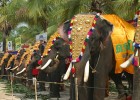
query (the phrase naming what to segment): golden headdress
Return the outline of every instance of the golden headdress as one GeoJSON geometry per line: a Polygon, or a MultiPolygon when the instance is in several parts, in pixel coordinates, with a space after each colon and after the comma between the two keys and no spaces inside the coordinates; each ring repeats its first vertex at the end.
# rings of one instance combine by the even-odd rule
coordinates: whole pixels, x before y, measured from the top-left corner
{"type": "Polygon", "coordinates": [[[4,61],[4,59],[8,57],[9,53],[7,51],[2,58],[0,65],[2,65],[4,61]]]}
{"type": "Polygon", "coordinates": [[[8,68],[13,60],[14,58],[15,60],[16,55],[12,55],[9,60],[7,66],[8,68]]]}
{"type": "Polygon", "coordinates": [[[33,50],[39,50],[38,46],[40,45],[40,41],[39,41],[35,42],[35,43],[33,47],[33,50]]]}
{"type": "Polygon", "coordinates": [[[48,55],[48,53],[50,49],[53,44],[52,41],[53,43],[53,39],[54,40],[58,37],[60,37],[60,34],[57,32],[55,32],[49,39],[45,47],[45,48],[44,52],[42,56],[48,55]]]}
{"type": "Polygon", "coordinates": [[[31,57],[33,53],[33,48],[29,50],[28,53],[25,64],[26,68],[27,66],[31,60],[31,57]]]}

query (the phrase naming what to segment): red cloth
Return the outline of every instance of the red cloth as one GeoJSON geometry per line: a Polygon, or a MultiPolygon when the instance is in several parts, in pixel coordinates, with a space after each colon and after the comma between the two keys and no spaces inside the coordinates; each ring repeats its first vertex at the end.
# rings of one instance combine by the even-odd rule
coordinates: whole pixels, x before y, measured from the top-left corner
{"type": "Polygon", "coordinates": [[[32,70],[32,75],[37,76],[39,74],[39,70],[35,68],[32,70]]]}
{"type": "Polygon", "coordinates": [[[39,60],[38,63],[40,65],[42,65],[42,60],[39,60]]]}

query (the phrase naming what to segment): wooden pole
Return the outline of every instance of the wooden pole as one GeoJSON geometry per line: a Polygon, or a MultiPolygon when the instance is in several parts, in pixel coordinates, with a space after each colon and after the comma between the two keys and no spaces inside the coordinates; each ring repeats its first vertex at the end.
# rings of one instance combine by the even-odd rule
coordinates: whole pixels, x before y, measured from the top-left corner
{"type": "Polygon", "coordinates": [[[78,87],[77,82],[77,78],[75,78],[75,100],[78,100],[78,87]]]}
{"type": "Polygon", "coordinates": [[[12,73],[10,71],[10,76],[11,86],[12,98],[12,100],[13,100],[13,82],[12,73]]]}
{"type": "Polygon", "coordinates": [[[35,77],[34,79],[33,83],[34,81],[35,91],[35,100],[37,100],[37,79],[35,77]]]}

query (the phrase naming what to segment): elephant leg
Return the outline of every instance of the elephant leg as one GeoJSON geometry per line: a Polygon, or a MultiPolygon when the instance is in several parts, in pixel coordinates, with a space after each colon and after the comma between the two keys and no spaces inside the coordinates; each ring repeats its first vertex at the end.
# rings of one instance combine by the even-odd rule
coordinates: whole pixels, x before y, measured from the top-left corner
{"type": "MultiPolygon", "coordinates": [[[[87,87],[93,87],[94,85],[94,79],[93,81],[94,77],[90,69],[89,73],[89,77],[90,76],[88,79],[87,87]]],[[[88,92],[88,100],[93,100],[93,88],[87,88],[88,92]]]]}
{"type": "Polygon", "coordinates": [[[84,83],[84,80],[83,82],[84,79],[83,78],[84,74],[83,76],[84,70],[81,68],[83,67],[80,67],[76,69],[77,71],[78,72],[75,72],[79,74],[76,74],[76,79],[77,77],[77,83],[76,81],[78,88],[78,100],[87,100],[88,96],[87,93],[88,93],[87,89],[88,91],[87,87],[88,88],[86,83],[84,83]]]}
{"type": "Polygon", "coordinates": [[[106,76],[104,72],[104,74],[99,72],[100,73],[95,73],[94,76],[94,86],[92,87],[93,89],[93,100],[104,100],[105,96],[106,86],[106,81],[108,80],[108,76],[107,75],[106,76]],[[101,74],[102,74],[102,75],[101,76],[101,74]]]}
{"type": "Polygon", "coordinates": [[[109,80],[108,78],[106,82],[105,93],[105,97],[108,97],[109,95],[109,80]]]}
{"type": "MultiPolygon", "coordinates": [[[[39,81],[46,81],[47,75],[44,71],[40,70],[37,78],[38,80],[39,81]]],[[[39,87],[39,91],[46,91],[45,84],[44,82],[39,82],[39,87]]]]}
{"type": "Polygon", "coordinates": [[[133,74],[128,74],[130,73],[125,72],[126,78],[128,82],[129,88],[128,86],[129,90],[129,94],[132,95],[133,91],[133,74]]]}
{"type": "Polygon", "coordinates": [[[52,82],[55,82],[60,83],[61,79],[61,74],[60,76],[59,72],[55,71],[50,74],[52,76],[50,78],[52,79],[50,79],[52,83],[51,83],[50,84],[50,95],[51,97],[55,97],[60,98],[60,92],[59,94],[60,90],[60,84],[55,84],[52,82]]]}
{"type": "Polygon", "coordinates": [[[118,98],[122,98],[122,97],[126,96],[126,92],[123,84],[122,83],[121,77],[121,73],[119,74],[115,74],[115,73],[111,75],[110,76],[115,83],[116,87],[118,91],[118,98]]]}
{"type": "Polygon", "coordinates": [[[32,78],[33,78],[32,72],[32,68],[29,66],[28,65],[27,74],[27,79],[28,77],[27,84],[29,88],[31,88],[33,84],[32,78]]]}
{"type": "Polygon", "coordinates": [[[70,99],[68,100],[75,100],[75,84],[73,76],[72,78],[72,73],[70,76],[70,99]]]}
{"type": "Polygon", "coordinates": [[[78,84],[78,80],[77,79],[78,91],[78,97],[79,99],[77,100],[87,100],[87,88],[88,88],[86,83],[83,83],[83,81],[79,83],[81,84],[78,84]],[[81,91],[82,91],[82,92],[81,93],[81,91]]]}

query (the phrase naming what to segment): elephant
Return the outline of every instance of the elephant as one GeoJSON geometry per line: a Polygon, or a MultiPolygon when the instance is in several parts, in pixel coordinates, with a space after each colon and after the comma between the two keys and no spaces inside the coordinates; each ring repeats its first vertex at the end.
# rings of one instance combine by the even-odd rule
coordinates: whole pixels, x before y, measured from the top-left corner
{"type": "MultiPolygon", "coordinates": [[[[1,62],[4,55],[3,53],[0,53],[0,60],[1,62]]],[[[0,76],[1,74],[1,67],[0,69],[0,76]]]]}
{"type": "Polygon", "coordinates": [[[17,54],[14,60],[14,66],[11,68],[10,69],[14,74],[15,75],[16,75],[17,69],[18,68],[19,68],[20,61],[22,57],[26,50],[24,49],[20,49],[17,54]]]}
{"type": "MultiPolygon", "coordinates": [[[[48,55],[46,55],[42,58],[42,62],[41,66],[42,66],[41,70],[45,72],[45,74],[48,74],[48,80],[46,81],[53,82],[61,83],[62,78],[61,78],[64,74],[66,71],[66,64],[65,59],[69,57],[70,53],[66,51],[69,51],[69,45],[65,43],[63,39],[61,38],[57,38],[54,43],[51,47],[51,50],[48,55]],[[52,60],[47,68],[46,64],[48,60],[49,61],[51,60],[52,58],[52,60]]],[[[50,97],[53,97],[60,98],[60,88],[61,88],[60,84],[58,84],[50,83],[50,97]]],[[[44,76],[41,80],[41,77],[40,76],[40,80],[44,81],[43,80],[44,76]]]]}
{"type": "MultiPolygon", "coordinates": [[[[32,81],[30,79],[33,79],[31,78],[36,77],[38,81],[41,81],[37,78],[39,77],[41,73],[42,73],[44,72],[40,72],[37,68],[39,66],[38,62],[41,58],[42,54],[44,51],[44,47],[45,41],[40,41],[38,45],[33,47],[36,47],[32,49],[34,50],[31,57],[29,55],[28,58],[29,56],[28,60],[30,57],[31,61],[28,65],[27,70],[27,77],[29,80],[28,79],[28,83],[29,87],[32,86],[32,81]]],[[[41,84],[42,83],[39,83],[39,87],[41,84]]],[[[37,90],[42,90],[40,88],[37,90]]]]}
{"type": "MultiPolygon", "coordinates": [[[[76,72],[74,72],[74,77],[72,76],[73,81],[75,81],[75,79],[77,79],[77,83],[75,83],[79,86],[74,88],[78,88],[77,93],[78,91],[78,96],[75,96],[81,100],[103,100],[104,98],[105,91],[101,90],[103,89],[98,89],[99,88],[105,88],[106,84],[106,81],[108,77],[108,72],[111,71],[111,67],[109,68],[110,67],[106,65],[105,66],[104,62],[98,62],[97,66],[100,66],[99,64],[104,64],[104,66],[101,67],[100,71],[99,71],[96,69],[98,73],[99,75],[95,76],[96,73],[94,73],[94,78],[92,75],[90,69],[90,73],[89,78],[87,83],[85,82],[84,81],[84,72],[85,66],[89,66],[90,65],[92,69],[94,63],[96,65],[98,58],[99,52],[108,51],[108,49],[104,48],[104,44],[106,46],[109,40],[110,33],[112,32],[113,25],[111,23],[104,19],[100,19],[100,17],[99,16],[97,21],[96,19],[96,23],[94,27],[95,29],[89,38],[89,39],[85,48],[85,50],[82,57],[81,61],[77,62],[73,62],[73,65],[76,70],[76,72]],[[100,82],[97,84],[95,84],[95,82],[100,82]],[[89,59],[89,65],[87,63],[89,59]],[[99,81],[100,78],[103,81],[99,81]],[[93,87],[92,89],[87,87],[93,87]],[[98,93],[100,93],[100,97],[99,95],[98,93]],[[91,54],[93,53],[94,55],[91,54]],[[94,81],[95,80],[97,81],[94,81]],[[85,88],[86,87],[88,88],[85,88]],[[96,88],[97,87],[97,90],[96,88]]],[[[69,28],[71,23],[66,23],[67,25],[64,24],[64,29],[63,29],[65,33],[71,32],[69,30],[69,28]],[[65,27],[66,26],[68,27],[65,27]]],[[[108,63],[107,64],[112,61],[112,56],[111,56],[108,63]]],[[[70,99],[72,100],[76,98],[71,97],[70,99]]],[[[102,59],[101,57],[103,57],[101,54],[100,57],[100,59],[102,59]]],[[[88,17],[88,15],[86,16],[85,14],[85,17],[88,17]]],[[[101,61],[103,61],[102,60],[98,60],[101,61]]],[[[90,15],[93,16],[95,15],[90,15]]],[[[95,17],[97,17],[96,15],[95,17]]],[[[61,30],[60,32],[62,32],[61,30]]],[[[74,40],[73,42],[75,42],[74,40]]],[[[80,45],[82,45],[81,43],[80,45]]],[[[96,67],[98,68],[100,67],[96,67]]],[[[72,91],[74,91],[73,89],[72,91]]]]}
{"type": "MultiPolygon", "coordinates": [[[[88,60],[89,60],[91,56],[90,52],[91,52],[92,45],[93,46],[96,46],[92,44],[96,44],[93,42],[97,42],[98,43],[96,48],[94,47],[94,49],[99,48],[101,43],[103,43],[104,44],[108,38],[112,30],[113,26],[113,25],[106,20],[96,16],[98,20],[97,19],[96,24],[94,28],[97,30],[94,30],[93,35],[92,33],[90,37],[89,38],[89,42],[88,40],[87,44],[85,48],[85,51],[81,60],[81,61],[74,63],[76,62],[71,63],[74,65],[75,69],[71,69],[73,70],[73,74],[71,74],[72,79],[70,80],[73,81],[74,81],[74,77],[78,78],[77,79],[78,91],[78,96],[79,100],[88,100],[88,94],[87,96],[88,91],[87,91],[88,89],[84,86],[88,86],[87,85],[83,80],[85,66],[88,60]],[[74,71],[76,68],[76,74],[74,71]]],[[[58,42],[60,43],[55,43],[58,45],[54,45],[54,48],[59,48],[57,49],[51,49],[50,53],[48,54],[50,55],[49,58],[53,59],[57,56],[57,52],[61,53],[61,52],[57,50],[65,49],[64,48],[63,44],[67,44],[69,42],[65,42],[71,39],[68,39],[69,35],[68,37],[69,32],[68,31],[72,30],[68,28],[73,24],[69,22],[71,21],[68,21],[64,23],[64,25],[60,26],[59,31],[58,29],[58,33],[60,33],[60,36],[64,39],[60,39],[62,40],[58,42]]],[[[68,54],[70,54],[70,49],[62,53],[63,55],[68,54]]],[[[100,100],[103,100],[104,96],[100,96],[100,100]]],[[[71,97],[70,100],[75,100],[75,98],[71,97]]],[[[81,31],[79,30],[83,28],[78,28],[77,31],[81,31]]],[[[84,23],[89,23],[89,20],[88,20],[84,23]]],[[[107,80],[104,77],[103,82],[107,80]]],[[[71,83],[71,86],[75,86],[73,84],[75,83],[71,83]]],[[[100,95],[104,95],[102,93],[104,92],[99,92],[97,92],[102,94],[100,95]]],[[[105,83],[101,85],[103,85],[102,87],[106,86],[105,85],[105,84],[105,83]]],[[[95,98],[95,100],[97,100],[99,99],[95,98]]],[[[75,91],[72,90],[70,91],[73,91],[72,93],[75,91]]],[[[93,15],[91,14],[91,16],[95,16],[93,15]]],[[[106,77],[109,75],[105,75],[106,77]]],[[[81,45],[83,44],[78,44],[81,45]]],[[[73,95],[74,95],[74,94],[70,94],[73,95]]],[[[87,17],[86,15],[85,17],[87,17]]],[[[78,45],[77,43],[76,45],[78,45]]],[[[108,67],[107,69],[109,69],[108,67]]],[[[72,87],[71,89],[73,89],[72,87]]],[[[91,30],[92,32],[92,29],[91,30]]],[[[77,38],[78,40],[78,37],[77,38]]],[[[69,68],[68,69],[69,71],[69,68]]],[[[67,73],[66,74],[67,76],[67,73]]],[[[67,77],[68,79],[68,76],[67,77]]]]}
{"type": "MultiPolygon", "coordinates": [[[[13,62],[12,60],[10,66],[6,66],[8,67],[8,69],[7,71],[11,70],[9,71],[12,72],[13,75],[16,76],[16,74],[18,71],[20,67],[19,65],[20,63],[21,58],[23,55],[25,51],[25,49],[20,49],[17,54],[13,60],[13,62]]],[[[15,82],[15,83],[19,81],[20,80],[14,77],[13,78],[13,82],[15,82]]]]}
{"type": "MultiPolygon", "coordinates": [[[[140,94],[139,90],[140,84],[139,86],[139,81],[140,73],[139,75],[140,72],[138,60],[140,59],[140,54],[139,56],[140,52],[139,54],[140,50],[139,47],[135,46],[137,47],[135,47],[134,56],[135,54],[134,59],[137,59],[137,61],[134,61],[134,78],[133,91],[132,100],[139,100],[140,98],[139,92],[140,94]]],[[[134,40],[135,44],[137,40],[134,40]]],[[[139,33],[139,32],[140,31],[136,32],[139,33]]],[[[137,44],[139,44],[138,42],[137,44]]],[[[139,27],[138,26],[138,28],[139,28],[139,27]]],[[[138,39],[139,39],[139,38],[138,37],[138,39]]]]}
{"type": "MultiPolygon", "coordinates": [[[[64,40],[61,40],[59,47],[63,48],[62,44],[69,43],[71,49],[65,52],[62,53],[67,54],[72,54],[75,58],[70,65],[63,79],[67,79],[71,74],[71,82],[77,82],[75,83],[71,83],[72,85],[70,86],[75,86],[76,83],[76,87],[74,87],[77,91],[78,92],[74,93],[73,87],[70,92],[75,94],[70,94],[70,100],[75,100],[75,97],[80,99],[78,100],[103,100],[105,96],[105,91],[106,81],[108,80],[109,76],[112,78],[115,83],[119,93],[119,95],[125,95],[124,87],[121,81],[121,74],[115,74],[115,66],[116,62],[114,53],[114,49],[112,43],[112,39],[111,41],[110,35],[113,30],[113,26],[110,22],[96,14],[95,17],[94,16],[94,14],[79,14],[74,17],[71,21],[67,21],[62,25],[59,27],[58,32],[60,35],[64,40]],[[81,45],[82,45],[80,41],[84,39],[82,39],[76,42],[70,40],[78,40],[80,36],[78,35],[77,37],[74,33],[74,39],[71,34],[72,26],[74,24],[78,26],[78,25],[90,23],[90,20],[85,19],[89,19],[94,17],[94,20],[92,24],[95,27],[92,27],[88,33],[87,38],[86,37],[84,44],[86,44],[84,48],[81,50],[85,52],[81,54],[77,60],[76,58],[77,54],[70,53],[73,49],[71,44],[74,44],[75,47],[81,45]],[[77,17],[80,16],[82,20],[78,21],[77,17]],[[85,73],[89,71],[89,74],[85,73]],[[72,96],[76,94],[76,96],[72,96]],[[80,22],[79,23],[79,24],[76,23],[80,22]],[[75,44],[78,43],[80,44],[75,44]]],[[[86,32],[85,28],[89,28],[88,24],[87,26],[85,25],[83,29],[80,25],[76,30],[75,26],[72,32],[76,33],[77,30],[78,34],[86,32]]],[[[57,54],[57,51],[51,50],[52,53],[48,55],[53,55],[49,58],[54,59],[57,54]]],[[[132,75],[128,74],[127,74],[130,79],[131,81],[132,79],[132,75]]],[[[132,85],[131,83],[131,89],[132,87],[133,83],[132,85]]],[[[72,57],[69,58],[72,59],[72,57]]]]}
{"type": "MultiPolygon", "coordinates": [[[[8,75],[5,68],[7,67],[8,60],[9,60],[12,55],[10,53],[6,53],[4,57],[3,55],[4,58],[2,63],[1,64],[1,75],[8,75]],[[5,58],[5,56],[6,56],[6,57],[5,58]]],[[[7,79],[10,77],[4,76],[2,76],[2,78],[7,79]]]]}
{"type": "Polygon", "coordinates": [[[133,85],[133,93],[132,98],[128,98],[134,100],[139,100],[140,98],[140,97],[139,93],[140,95],[140,89],[139,91],[140,85],[140,81],[139,83],[140,76],[139,72],[140,74],[140,66],[139,62],[140,58],[140,40],[139,42],[140,38],[140,29],[139,31],[140,25],[140,19],[139,14],[140,16],[140,11],[138,10],[135,15],[134,19],[133,20],[134,25],[135,23],[136,30],[135,37],[134,35],[133,45],[135,49],[134,48],[134,53],[127,61],[122,64],[123,65],[127,65],[124,67],[128,67],[128,65],[132,63],[134,67],[134,73],[133,82],[134,80],[133,85]]]}

